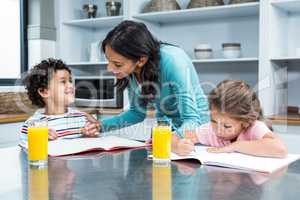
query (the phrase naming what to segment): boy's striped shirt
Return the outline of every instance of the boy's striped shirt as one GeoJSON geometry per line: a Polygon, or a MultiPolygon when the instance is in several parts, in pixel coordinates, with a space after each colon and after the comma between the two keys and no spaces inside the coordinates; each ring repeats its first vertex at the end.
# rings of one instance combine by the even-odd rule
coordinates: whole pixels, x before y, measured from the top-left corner
{"type": "Polygon", "coordinates": [[[53,129],[55,130],[58,137],[75,134],[81,133],[81,128],[82,128],[86,125],[87,119],[85,113],[74,109],[69,108],[67,113],[60,115],[45,115],[43,109],[39,110],[36,111],[33,116],[28,119],[24,124],[21,129],[21,143],[27,143],[28,123],[31,120],[47,118],[48,123],[48,127],[49,129],[53,129]]]}

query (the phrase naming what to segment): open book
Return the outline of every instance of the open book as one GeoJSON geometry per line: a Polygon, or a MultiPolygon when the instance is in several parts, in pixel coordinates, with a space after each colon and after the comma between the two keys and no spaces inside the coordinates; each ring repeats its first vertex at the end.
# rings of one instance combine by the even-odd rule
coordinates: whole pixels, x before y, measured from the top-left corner
{"type": "Polygon", "coordinates": [[[191,155],[185,156],[180,156],[176,154],[172,153],[171,156],[171,160],[176,160],[195,159],[201,162],[201,164],[206,165],[225,167],[244,170],[251,171],[266,173],[271,173],[281,168],[286,166],[291,163],[300,158],[300,154],[289,154],[286,158],[282,159],[278,158],[272,158],[252,156],[239,153],[210,153],[206,151],[207,147],[201,146],[195,146],[195,151],[190,154],[191,155]]]}
{"type": "MultiPolygon", "coordinates": [[[[49,141],[48,146],[48,155],[51,157],[56,157],[65,155],[69,155],[82,153],[90,151],[98,150],[109,151],[118,149],[135,148],[144,147],[145,143],[132,140],[115,136],[103,136],[105,137],[91,138],[87,138],[65,139],[58,139],[53,141],[49,141]]],[[[20,145],[24,148],[27,149],[27,146],[20,145]]]]}

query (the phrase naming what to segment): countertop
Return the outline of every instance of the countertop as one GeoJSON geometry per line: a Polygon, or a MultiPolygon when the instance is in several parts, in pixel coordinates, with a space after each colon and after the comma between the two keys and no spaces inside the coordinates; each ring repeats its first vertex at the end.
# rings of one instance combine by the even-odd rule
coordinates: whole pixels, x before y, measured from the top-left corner
{"type": "MultiPolygon", "coordinates": [[[[300,114],[289,114],[288,116],[278,115],[273,115],[266,118],[270,119],[274,124],[281,124],[296,125],[300,125],[300,114]]],[[[23,122],[24,121],[30,117],[31,115],[25,113],[21,113],[19,114],[0,114],[0,124],[7,123],[23,122]]],[[[122,110],[124,109],[112,109],[114,108],[109,109],[105,108],[106,109],[84,108],[79,108],[79,110],[92,114],[103,115],[115,115],[119,114],[124,111],[122,110]]],[[[150,109],[147,113],[148,118],[149,117],[154,117],[155,115],[155,111],[150,109]]]]}
{"type": "MultiPolygon", "coordinates": [[[[116,115],[121,113],[125,110],[121,109],[107,108],[86,108],[80,107],[76,109],[78,109],[81,111],[86,112],[90,114],[103,115],[116,115]]],[[[0,124],[7,123],[23,122],[31,116],[31,114],[21,113],[19,114],[0,114],[0,124]]],[[[147,111],[147,116],[149,117],[153,117],[155,116],[155,112],[154,110],[151,110],[147,111]]]]}
{"type": "Polygon", "coordinates": [[[155,200],[159,199],[170,200],[184,200],[209,199],[216,200],[220,199],[225,200],[251,200],[258,199],[265,200],[284,199],[294,199],[300,196],[300,160],[290,165],[288,169],[284,168],[272,174],[267,174],[251,173],[231,169],[208,166],[201,166],[198,162],[186,161],[173,162],[168,166],[155,165],[148,159],[149,149],[128,150],[109,152],[95,152],[83,155],[62,157],[58,158],[49,158],[48,164],[48,168],[40,169],[28,167],[27,153],[22,152],[18,146],[10,148],[0,149],[0,159],[4,162],[1,162],[0,196],[1,200],[6,200],[17,199],[21,200],[32,199],[46,199],[65,200],[78,199],[78,200],[99,198],[107,200],[129,199],[132,200],[155,200]]]}

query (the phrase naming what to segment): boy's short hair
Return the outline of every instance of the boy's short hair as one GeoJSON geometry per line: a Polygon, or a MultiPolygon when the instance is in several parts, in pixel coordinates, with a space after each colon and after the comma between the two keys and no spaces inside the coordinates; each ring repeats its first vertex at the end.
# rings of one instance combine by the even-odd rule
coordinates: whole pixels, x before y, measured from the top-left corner
{"type": "Polygon", "coordinates": [[[24,84],[27,91],[27,94],[33,105],[35,105],[41,108],[45,107],[45,103],[40,95],[38,91],[40,89],[47,89],[52,78],[54,74],[57,70],[65,70],[69,72],[71,75],[71,71],[63,61],[58,59],[48,58],[50,59],[44,60],[43,60],[32,68],[27,75],[24,80],[24,84]]]}

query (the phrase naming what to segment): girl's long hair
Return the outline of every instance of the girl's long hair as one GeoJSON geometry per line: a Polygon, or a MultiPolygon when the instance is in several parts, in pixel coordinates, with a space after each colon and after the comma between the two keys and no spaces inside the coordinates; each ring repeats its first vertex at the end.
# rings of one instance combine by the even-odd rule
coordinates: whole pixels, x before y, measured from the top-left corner
{"type": "Polygon", "coordinates": [[[245,122],[249,126],[256,120],[264,121],[268,127],[272,130],[272,124],[264,118],[262,109],[260,105],[260,102],[256,94],[250,87],[246,82],[239,80],[225,80],[218,84],[216,88],[211,91],[208,98],[210,106],[210,110],[215,109],[219,112],[226,113],[231,117],[240,121],[245,122]]]}

